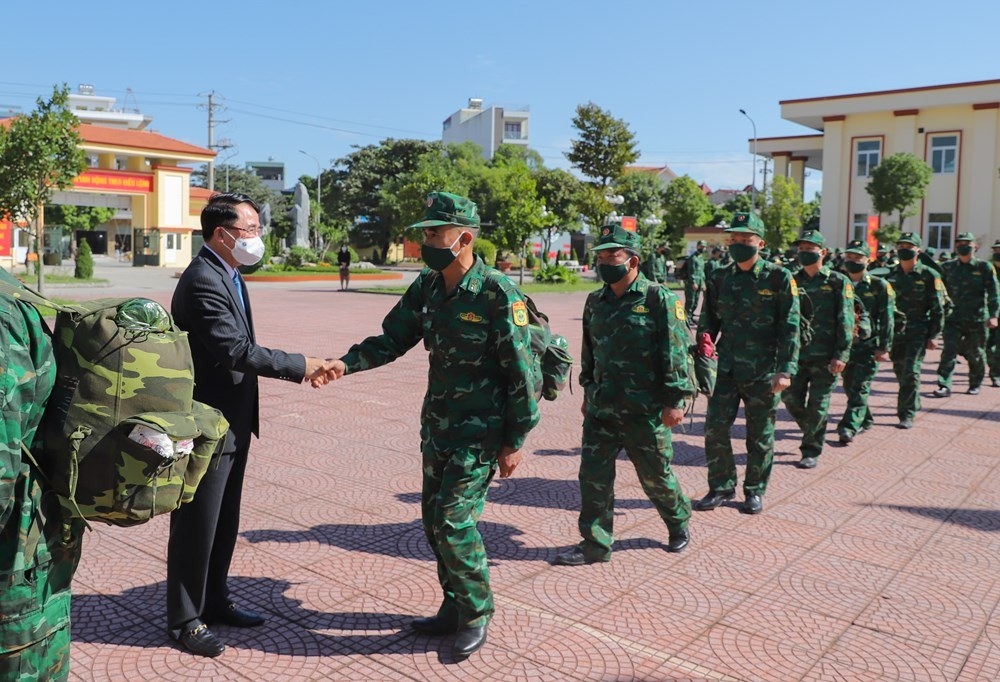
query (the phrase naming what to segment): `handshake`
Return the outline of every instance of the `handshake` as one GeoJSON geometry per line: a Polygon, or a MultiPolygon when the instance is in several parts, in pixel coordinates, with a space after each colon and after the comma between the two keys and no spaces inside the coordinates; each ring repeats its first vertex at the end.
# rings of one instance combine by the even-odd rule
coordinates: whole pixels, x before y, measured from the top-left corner
{"type": "Polygon", "coordinates": [[[327,384],[331,381],[341,378],[346,373],[346,366],[342,360],[330,358],[323,360],[317,358],[307,357],[304,381],[309,381],[313,388],[318,388],[327,384]]]}

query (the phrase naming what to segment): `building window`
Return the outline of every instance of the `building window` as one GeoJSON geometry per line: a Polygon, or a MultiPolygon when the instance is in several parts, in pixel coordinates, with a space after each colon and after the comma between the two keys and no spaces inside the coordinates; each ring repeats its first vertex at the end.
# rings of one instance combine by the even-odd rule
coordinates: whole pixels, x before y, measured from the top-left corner
{"type": "Polygon", "coordinates": [[[505,122],[504,127],[504,139],[521,139],[521,122],[505,122]]]}
{"type": "Polygon", "coordinates": [[[877,140],[865,140],[856,142],[856,156],[857,160],[856,164],[856,175],[859,177],[868,177],[873,169],[878,165],[880,158],[881,141],[877,140]]]}
{"type": "Polygon", "coordinates": [[[868,218],[867,214],[861,213],[857,213],[853,215],[851,240],[858,240],[867,242],[867,222],[868,218]]]}
{"type": "Polygon", "coordinates": [[[166,250],[180,250],[180,235],[173,233],[166,233],[166,250]]]}
{"type": "Polygon", "coordinates": [[[953,218],[953,214],[949,213],[930,213],[928,220],[928,239],[927,246],[940,250],[952,251],[953,218]]]}
{"type": "Polygon", "coordinates": [[[938,174],[951,174],[955,173],[958,147],[958,135],[937,136],[931,139],[931,165],[933,173],[938,174]]]}

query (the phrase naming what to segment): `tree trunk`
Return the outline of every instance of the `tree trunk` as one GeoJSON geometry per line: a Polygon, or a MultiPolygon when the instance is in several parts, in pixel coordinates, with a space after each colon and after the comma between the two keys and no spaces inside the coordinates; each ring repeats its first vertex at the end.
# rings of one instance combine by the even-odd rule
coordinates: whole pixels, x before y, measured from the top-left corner
{"type": "Polygon", "coordinates": [[[44,243],[44,228],[43,209],[40,203],[35,219],[36,225],[36,232],[35,248],[37,259],[36,263],[37,281],[37,289],[38,293],[44,295],[44,265],[43,261],[44,243]]]}

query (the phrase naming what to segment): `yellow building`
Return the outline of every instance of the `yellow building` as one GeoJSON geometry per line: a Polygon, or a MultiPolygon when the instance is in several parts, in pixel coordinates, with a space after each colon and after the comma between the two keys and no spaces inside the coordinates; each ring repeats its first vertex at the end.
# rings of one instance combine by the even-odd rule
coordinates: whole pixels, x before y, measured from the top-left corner
{"type": "MultiPolygon", "coordinates": [[[[758,154],[774,158],[774,174],[791,176],[802,188],[807,167],[822,171],[822,202],[821,227],[832,247],[843,247],[852,239],[865,239],[868,217],[875,215],[866,188],[870,171],[886,156],[906,151],[924,160],[934,171],[928,192],[916,215],[906,218],[902,229],[921,233],[926,246],[952,251],[956,232],[970,231],[977,235],[983,252],[1000,236],[1000,80],[975,82],[780,101],[782,118],[815,130],[820,134],[785,137],[760,138],[756,142],[758,154]]],[[[895,221],[895,216],[885,215],[882,222],[895,221]]]]}
{"type": "MultiPolygon", "coordinates": [[[[90,86],[80,86],[80,93],[70,96],[72,111],[81,121],[78,129],[88,168],[74,180],[72,187],[53,193],[50,204],[110,207],[118,211],[112,220],[86,236],[99,253],[130,258],[135,265],[182,268],[191,261],[193,248],[201,244],[199,214],[207,199],[190,187],[191,166],[213,163],[215,151],[167,137],[144,129],[151,119],[140,114],[114,108],[114,98],[95,96],[90,86]]],[[[7,267],[24,263],[30,248],[27,226],[8,223],[0,224],[0,265],[7,267]]],[[[64,246],[47,237],[46,251],[60,251],[64,246]]]]}

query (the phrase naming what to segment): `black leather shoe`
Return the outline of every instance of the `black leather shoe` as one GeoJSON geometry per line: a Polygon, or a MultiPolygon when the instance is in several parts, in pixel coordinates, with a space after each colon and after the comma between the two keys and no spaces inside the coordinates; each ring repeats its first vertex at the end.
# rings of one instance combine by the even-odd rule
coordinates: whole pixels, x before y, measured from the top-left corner
{"type": "Polygon", "coordinates": [[[666,551],[672,553],[678,553],[684,550],[690,543],[690,531],[686,528],[670,532],[668,543],[666,547],[666,551]]]}
{"type": "Polygon", "coordinates": [[[553,562],[554,565],[577,566],[593,563],[604,562],[609,561],[610,558],[603,559],[588,557],[579,545],[565,552],[561,553],[557,555],[553,562]]]}
{"type": "Polygon", "coordinates": [[[852,443],[855,436],[849,432],[845,431],[839,433],[839,440],[840,444],[846,445],[852,443]]]}
{"type": "Polygon", "coordinates": [[[453,646],[453,656],[458,660],[464,660],[477,651],[485,644],[487,637],[487,625],[482,626],[466,627],[459,631],[453,646]]]}
{"type": "Polygon", "coordinates": [[[942,398],[951,396],[951,388],[940,386],[931,394],[935,397],[942,398]]]}
{"type": "Polygon", "coordinates": [[[236,627],[252,627],[261,625],[265,622],[265,618],[255,612],[239,609],[233,602],[229,602],[227,606],[220,611],[206,614],[205,621],[212,624],[219,623],[236,627]]]}
{"type": "Polygon", "coordinates": [[[759,514],[763,507],[761,495],[751,494],[753,495],[747,495],[741,509],[741,512],[747,514],[759,514]]]}
{"type": "Polygon", "coordinates": [[[976,387],[971,387],[967,390],[967,394],[972,395],[977,395],[981,392],[979,386],[974,386],[976,387]]]}
{"type": "Polygon", "coordinates": [[[992,377],[994,378],[991,378],[991,386],[995,388],[1000,388],[1000,378],[996,377],[992,377]]]}
{"type": "Polygon", "coordinates": [[[171,630],[170,636],[184,649],[190,653],[201,656],[210,657],[217,657],[224,652],[225,646],[205,624],[199,620],[195,620],[178,634],[171,630]]]}
{"type": "Polygon", "coordinates": [[[908,430],[913,428],[913,420],[901,420],[897,426],[898,429],[908,430]]]}
{"type": "Polygon", "coordinates": [[[725,501],[732,500],[735,496],[735,490],[729,490],[725,491],[711,491],[694,505],[695,510],[706,511],[713,510],[719,506],[725,501]]]}
{"type": "Polygon", "coordinates": [[[816,467],[818,463],[817,457],[803,457],[800,461],[796,463],[796,467],[802,469],[812,469],[816,467]]]}
{"type": "Polygon", "coordinates": [[[433,616],[411,620],[411,627],[418,632],[430,636],[438,636],[456,633],[459,625],[455,619],[443,618],[439,616],[433,616]]]}

